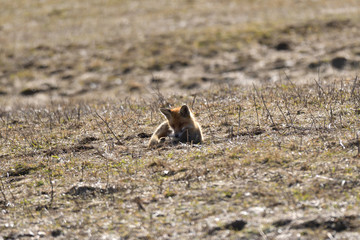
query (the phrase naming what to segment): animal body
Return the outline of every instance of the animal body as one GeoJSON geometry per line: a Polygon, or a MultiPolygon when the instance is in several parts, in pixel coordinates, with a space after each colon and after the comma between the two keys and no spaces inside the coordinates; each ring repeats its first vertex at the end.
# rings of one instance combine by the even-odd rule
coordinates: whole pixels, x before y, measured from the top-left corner
{"type": "Polygon", "coordinates": [[[201,143],[203,139],[202,132],[201,128],[199,124],[196,120],[191,111],[187,105],[183,105],[183,106],[176,108],[171,109],[163,108],[160,109],[161,112],[166,118],[168,120],[160,124],[153,134],[149,142],[148,147],[152,147],[157,146],[166,136],[172,137],[175,142],[190,143],[195,143],[193,144],[201,143]]]}

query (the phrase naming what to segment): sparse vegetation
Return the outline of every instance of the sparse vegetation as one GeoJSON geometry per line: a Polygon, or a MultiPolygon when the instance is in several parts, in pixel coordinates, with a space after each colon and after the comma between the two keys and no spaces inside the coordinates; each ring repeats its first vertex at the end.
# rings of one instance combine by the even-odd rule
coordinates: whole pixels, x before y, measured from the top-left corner
{"type": "Polygon", "coordinates": [[[360,147],[359,134],[360,124],[359,33],[359,7],[357,1],[241,1],[159,1],[102,1],[73,2],[4,0],[0,17],[0,158],[0,238],[9,239],[24,238],[163,239],[356,239],[360,237],[360,147]],[[151,150],[146,146],[153,131],[163,119],[158,108],[189,105],[201,124],[205,136],[203,145],[174,144],[168,141],[158,148],[151,150]],[[295,6],[302,11],[292,11],[295,6]]]}
{"type": "MultiPolygon", "coordinates": [[[[333,217],[346,217],[354,215],[359,209],[358,158],[357,130],[359,126],[357,110],[360,102],[358,97],[360,86],[354,80],[337,83],[327,83],[319,81],[313,84],[297,86],[285,80],[275,86],[264,85],[260,87],[241,87],[217,88],[197,98],[193,107],[203,127],[206,138],[202,146],[173,145],[169,144],[152,151],[146,149],[147,139],[160,117],[154,109],[160,107],[156,101],[146,103],[134,101],[130,102],[113,101],[84,103],[80,106],[61,102],[42,108],[26,108],[20,111],[2,112],[2,131],[8,137],[2,136],[2,188],[5,219],[18,222],[24,213],[29,216],[19,223],[26,225],[34,221],[40,223],[43,230],[50,231],[61,225],[63,234],[79,234],[86,229],[90,229],[100,235],[113,232],[122,236],[173,236],[172,224],[176,223],[181,231],[191,231],[193,224],[197,227],[196,236],[200,237],[210,231],[212,236],[226,229],[220,227],[213,230],[212,224],[227,225],[234,215],[250,224],[273,224],[293,212],[306,216],[329,215],[333,217]],[[70,226],[67,222],[73,222],[71,233],[66,230],[70,226]],[[241,110],[240,126],[237,112],[240,106],[241,110]],[[98,116],[107,122],[107,126],[100,121],[98,116]],[[257,117],[258,112],[259,126],[255,125],[257,117]],[[151,115],[156,118],[151,125],[151,115]],[[61,105],[61,110],[53,107],[61,105]],[[106,221],[98,222],[106,216],[106,221]],[[115,224],[121,220],[125,224],[115,224]],[[222,123],[226,116],[227,124],[222,123]],[[140,231],[139,222],[143,227],[140,231]]],[[[166,99],[172,106],[192,101],[191,97],[175,97],[166,99]]],[[[230,229],[233,234],[250,238],[261,238],[261,233],[251,231],[237,232],[230,229]]],[[[306,229],[307,224],[288,228],[289,223],[281,228],[289,234],[295,234],[295,229],[306,229]]],[[[261,229],[269,237],[278,235],[277,227],[261,229]]],[[[356,229],[357,215],[346,228],[356,229]]],[[[19,226],[4,228],[10,233],[19,226]]],[[[321,231],[307,234],[321,234],[321,231]]]]}

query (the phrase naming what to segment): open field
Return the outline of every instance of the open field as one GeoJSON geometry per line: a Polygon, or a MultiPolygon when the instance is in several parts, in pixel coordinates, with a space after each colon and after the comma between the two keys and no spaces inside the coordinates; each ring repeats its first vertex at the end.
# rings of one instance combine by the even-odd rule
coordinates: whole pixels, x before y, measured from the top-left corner
{"type": "Polygon", "coordinates": [[[80,239],[360,239],[360,233],[360,117],[360,41],[360,7],[358,1],[264,1],[220,1],[129,1],[125,0],[89,1],[16,1],[4,0],[0,10],[0,206],[0,239],[35,239],[39,238],[80,239]],[[205,140],[202,145],[172,144],[169,140],[156,150],[149,150],[146,146],[152,132],[164,118],[158,111],[159,107],[178,106],[185,103],[192,108],[203,129],[205,140]]]}

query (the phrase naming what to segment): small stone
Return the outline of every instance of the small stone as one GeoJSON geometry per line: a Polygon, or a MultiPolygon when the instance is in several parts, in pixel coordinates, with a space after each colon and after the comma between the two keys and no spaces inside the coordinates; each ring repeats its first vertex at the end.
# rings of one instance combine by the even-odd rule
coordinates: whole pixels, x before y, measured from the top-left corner
{"type": "Polygon", "coordinates": [[[337,57],[331,60],[331,65],[335,68],[340,70],[344,68],[347,62],[347,59],[343,57],[337,57]]]}
{"type": "Polygon", "coordinates": [[[287,51],[291,50],[290,44],[289,43],[284,41],[285,42],[282,42],[278,43],[275,47],[276,50],[281,51],[287,51]]]}
{"type": "Polygon", "coordinates": [[[57,237],[61,235],[62,233],[63,232],[59,229],[57,229],[52,231],[51,232],[51,236],[53,237],[57,237]]]}
{"type": "Polygon", "coordinates": [[[246,221],[242,220],[236,220],[232,222],[225,225],[224,228],[227,229],[232,230],[239,231],[243,229],[247,223],[246,221]]]}

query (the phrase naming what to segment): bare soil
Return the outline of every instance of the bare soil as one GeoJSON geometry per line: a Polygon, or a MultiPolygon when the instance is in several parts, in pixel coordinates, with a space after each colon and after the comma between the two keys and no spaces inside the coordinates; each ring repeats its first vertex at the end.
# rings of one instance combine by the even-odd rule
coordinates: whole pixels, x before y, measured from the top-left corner
{"type": "Polygon", "coordinates": [[[360,99],[360,67],[360,5],[356,0],[298,1],[277,0],[273,1],[207,1],[203,0],[155,1],[52,1],[3,0],[0,12],[0,206],[0,239],[34,239],[43,238],[74,239],[360,239],[359,127],[360,99]],[[152,132],[163,119],[158,108],[178,106],[185,103],[192,108],[203,129],[205,139],[202,145],[174,144],[169,140],[153,151],[145,146],[152,132]]]}

